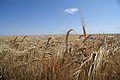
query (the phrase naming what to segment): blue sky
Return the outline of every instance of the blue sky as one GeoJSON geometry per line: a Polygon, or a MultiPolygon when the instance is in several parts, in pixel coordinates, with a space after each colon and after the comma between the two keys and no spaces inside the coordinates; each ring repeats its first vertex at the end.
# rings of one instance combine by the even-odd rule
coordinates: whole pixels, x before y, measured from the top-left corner
{"type": "Polygon", "coordinates": [[[72,28],[73,29],[78,33],[82,33],[82,30],[80,22],[79,9],[83,8],[82,9],[85,21],[87,33],[120,33],[120,0],[0,0],[0,35],[26,35],[45,34],[61,34],[65,33],[65,31],[72,28]],[[72,13],[71,13],[64,11],[67,9],[77,9],[79,10],[72,13]]]}

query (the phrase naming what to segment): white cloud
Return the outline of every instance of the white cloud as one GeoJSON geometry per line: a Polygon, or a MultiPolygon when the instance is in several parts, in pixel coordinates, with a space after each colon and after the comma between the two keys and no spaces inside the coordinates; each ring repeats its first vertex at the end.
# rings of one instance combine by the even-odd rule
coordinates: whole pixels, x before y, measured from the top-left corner
{"type": "Polygon", "coordinates": [[[78,8],[67,8],[69,9],[65,9],[64,12],[66,13],[73,14],[78,11],[78,8]]]}

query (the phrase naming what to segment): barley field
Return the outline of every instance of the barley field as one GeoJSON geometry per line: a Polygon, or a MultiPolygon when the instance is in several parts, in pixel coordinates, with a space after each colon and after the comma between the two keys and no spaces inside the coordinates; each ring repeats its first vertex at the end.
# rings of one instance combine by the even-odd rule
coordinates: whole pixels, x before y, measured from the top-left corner
{"type": "Polygon", "coordinates": [[[87,34],[86,36],[78,34],[70,34],[70,31],[68,31],[67,34],[59,35],[29,35],[23,36],[25,35],[13,36],[0,36],[0,80],[120,80],[120,34],[87,34]]]}

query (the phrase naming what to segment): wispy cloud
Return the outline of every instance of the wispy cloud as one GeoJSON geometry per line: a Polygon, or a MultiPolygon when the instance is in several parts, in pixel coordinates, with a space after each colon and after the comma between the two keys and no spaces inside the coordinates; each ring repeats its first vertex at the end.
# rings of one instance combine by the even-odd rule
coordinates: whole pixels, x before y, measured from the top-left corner
{"type": "Polygon", "coordinates": [[[78,11],[78,8],[67,8],[69,9],[65,9],[64,12],[66,13],[73,14],[78,11]]]}

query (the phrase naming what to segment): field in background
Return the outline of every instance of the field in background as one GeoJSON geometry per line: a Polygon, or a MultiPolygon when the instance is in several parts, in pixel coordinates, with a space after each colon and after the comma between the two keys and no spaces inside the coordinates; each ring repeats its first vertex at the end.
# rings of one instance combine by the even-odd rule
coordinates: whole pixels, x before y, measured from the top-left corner
{"type": "Polygon", "coordinates": [[[23,36],[0,36],[0,80],[120,80],[120,34],[94,34],[85,36],[74,34],[69,34],[69,33],[65,35],[43,35],[23,36]]]}

